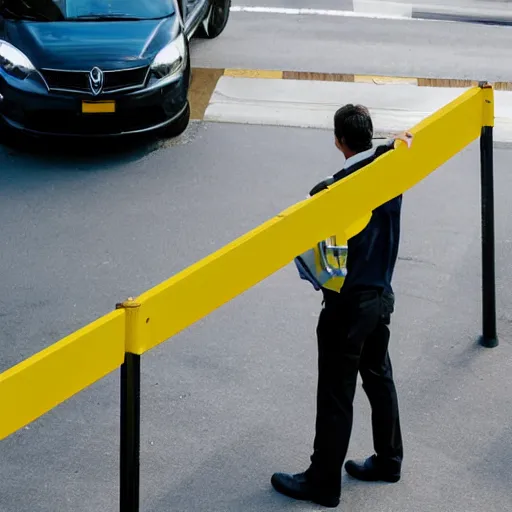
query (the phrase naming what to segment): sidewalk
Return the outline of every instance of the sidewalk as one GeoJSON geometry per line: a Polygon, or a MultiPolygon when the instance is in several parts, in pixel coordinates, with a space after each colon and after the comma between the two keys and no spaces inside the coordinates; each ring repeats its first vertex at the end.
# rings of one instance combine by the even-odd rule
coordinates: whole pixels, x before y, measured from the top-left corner
{"type": "Polygon", "coordinates": [[[379,13],[386,13],[415,18],[452,21],[487,23],[512,25],[512,2],[499,0],[452,0],[448,2],[441,0],[421,0],[417,2],[404,0],[395,0],[390,2],[381,0],[353,0],[354,12],[379,13]]]}
{"type": "MultiPolygon", "coordinates": [[[[385,136],[395,132],[410,128],[463,93],[466,89],[460,88],[419,87],[408,83],[387,83],[380,85],[369,83],[357,83],[257,78],[242,78],[222,76],[217,84],[203,118],[208,121],[328,129],[332,128],[332,117],[336,109],[344,103],[361,103],[369,108],[373,117],[376,136],[385,136]]],[[[494,134],[496,142],[512,142],[512,91],[495,91],[495,114],[496,118],[494,134]]]]}

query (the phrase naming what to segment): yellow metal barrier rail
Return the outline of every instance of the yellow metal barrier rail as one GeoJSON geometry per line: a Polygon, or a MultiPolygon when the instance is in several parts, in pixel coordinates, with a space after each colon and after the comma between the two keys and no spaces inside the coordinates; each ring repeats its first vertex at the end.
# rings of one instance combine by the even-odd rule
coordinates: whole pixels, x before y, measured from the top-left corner
{"type": "Polygon", "coordinates": [[[133,314],[133,329],[127,338],[127,351],[139,355],[163,342],[289,263],[293,258],[334,233],[346,231],[361,218],[382,204],[408,190],[480,136],[483,121],[485,100],[492,101],[492,89],[473,88],[413,128],[414,142],[410,150],[403,144],[365,168],[336,184],[329,189],[292,207],[206,258],[137,298],[138,307],[129,311],[133,314]]]}
{"type": "Polygon", "coordinates": [[[0,401],[3,411],[0,433],[2,439],[44,414],[62,402],[121,366],[121,512],[137,512],[139,508],[140,356],[213,311],[286,265],[296,256],[336,232],[352,233],[351,229],[377,207],[411,188],[479,137],[481,141],[482,167],[482,207],[484,291],[484,345],[493,346],[497,345],[496,331],[494,285],[494,248],[492,158],[492,128],[494,121],[494,101],[492,87],[483,84],[470,90],[411,129],[415,141],[409,150],[403,142],[397,142],[396,149],[326,190],[295,205],[204,259],[138,297],[118,305],[116,310],[10,369],[0,375],[0,401]]]}
{"type": "Polygon", "coordinates": [[[84,389],[118,368],[123,363],[125,355],[125,319],[122,311],[115,311],[101,318],[18,364],[0,375],[0,401],[3,413],[0,423],[0,440],[41,416],[70,397],[84,389]]]}

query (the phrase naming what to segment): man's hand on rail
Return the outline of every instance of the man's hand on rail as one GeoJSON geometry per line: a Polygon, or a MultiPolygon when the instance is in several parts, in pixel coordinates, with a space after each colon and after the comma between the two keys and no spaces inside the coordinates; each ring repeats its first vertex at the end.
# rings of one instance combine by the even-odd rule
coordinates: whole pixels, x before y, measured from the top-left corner
{"type": "Polygon", "coordinates": [[[410,148],[412,144],[413,136],[410,132],[405,131],[394,137],[394,141],[400,140],[406,143],[408,148],[410,148]]]}

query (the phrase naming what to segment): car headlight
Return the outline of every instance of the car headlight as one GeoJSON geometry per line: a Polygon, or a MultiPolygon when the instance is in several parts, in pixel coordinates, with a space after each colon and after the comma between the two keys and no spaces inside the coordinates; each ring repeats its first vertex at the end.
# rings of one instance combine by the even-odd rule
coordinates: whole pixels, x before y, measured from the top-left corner
{"type": "Polygon", "coordinates": [[[187,47],[185,38],[183,34],[180,34],[177,38],[161,50],[156,56],[151,66],[151,71],[153,78],[159,82],[173,78],[182,71],[186,64],[187,58],[187,47]]]}
{"type": "Polygon", "coordinates": [[[33,73],[37,71],[27,56],[15,47],[4,41],[0,41],[0,67],[8,74],[21,80],[28,78],[33,73]]]}

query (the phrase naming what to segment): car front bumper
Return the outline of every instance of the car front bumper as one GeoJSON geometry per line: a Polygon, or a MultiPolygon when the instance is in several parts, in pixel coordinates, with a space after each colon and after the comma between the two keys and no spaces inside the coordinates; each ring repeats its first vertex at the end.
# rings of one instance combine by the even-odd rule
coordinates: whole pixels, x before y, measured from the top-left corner
{"type": "Polygon", "coordinates": [[[170,83],[161,87],[143,89],[128,93],[110,94],[98,99],[90,96],[81,94],[49,92],[44,88],[23,87],[23,82],[19,83],[4,76],[0,76],[0,115],[5,123],[11,127],[33,135],[87,137],[105,137],[144,133],[159,129],[171,124],[183,114],[187,107],[187,99],[189,79],[189,69],[170,83]],[[82,102],[101,101],[115,101],[115,113],[82,113],[82,102]]]}

